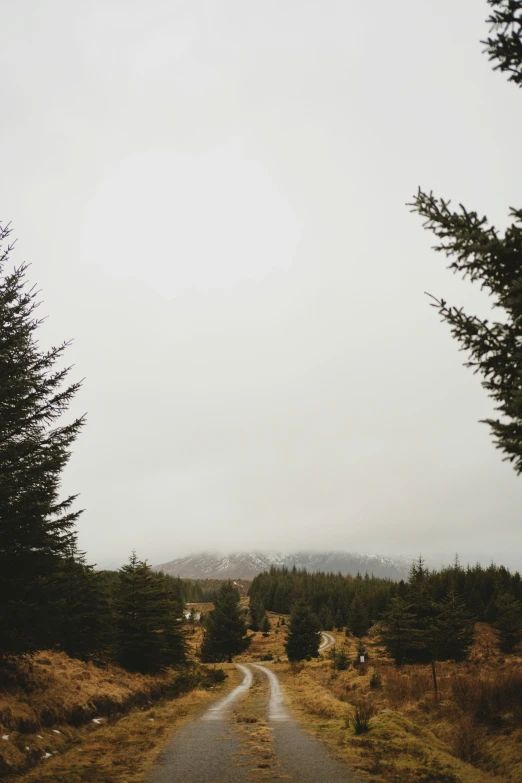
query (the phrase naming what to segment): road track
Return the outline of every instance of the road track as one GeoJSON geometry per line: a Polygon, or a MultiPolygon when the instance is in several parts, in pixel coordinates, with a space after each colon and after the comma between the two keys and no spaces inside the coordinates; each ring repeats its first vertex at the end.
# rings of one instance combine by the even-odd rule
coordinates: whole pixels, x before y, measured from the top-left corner
{"type": "Polygon", "coordinates": [[[322,632],[323,641],[321,643],[319,647],[319,652],[323,652],[331,648],[335,643],[335,637],[331,634],[326,632],[322,632]]]}
{"type": "MultiPolygon", "coordinates": [[[[269,665],[253,664],[235,664],[243,674],[243,681],[213,706],[200,719],[180,728],[163,752],[147,779],[147,783],[246,783],[250,781],[273,783],[283,780],[287,783],[360,783],[360,779],[341,761],[329,756],[324,746],[301,729],[289,710],[276,673],[269,665]],[[258,716],[245,720],[240,711],[248,710],[251,702],[259,707],[258,716]],[[259,752],[261,735],[265,738],[262,756],[259,752]]],[[[323,632],[322,650],[328,649],[336,642],[332,635],[323,632]]]]}

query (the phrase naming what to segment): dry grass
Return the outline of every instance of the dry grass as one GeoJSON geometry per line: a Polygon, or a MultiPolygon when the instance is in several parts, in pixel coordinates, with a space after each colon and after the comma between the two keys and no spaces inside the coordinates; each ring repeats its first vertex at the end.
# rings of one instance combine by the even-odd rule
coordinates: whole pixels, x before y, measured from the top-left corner
{"type": "MultiPolygon", "coordinates": [[[[470,662],[463,664],[438,664],[439,701],[435,700],[429,666],[410,666],[398,669],[382,654],[375,639],[365,639],[370,661],[363,666],[339,672],[334,670],[331,661],[325,659],[294,667],[278,666],[287,692],[300,719],[354,768],[366,772],[371,780],[402,783],[417,781],[444,783],[517,783],[522,782],[522,658],[515,656],[499,657],[494,631],[481,625],[470,662]],[[369,721],[369,731],[358,737],[354,731],[355,707],[362,704],[373,716],[369,721]]],[[[338,647],[345,645],[351,660],[355,658],[355,643],[336,633],[338,647]]]]}
{"type": "Polygon", "coordinates": [[[251,638],[251,642],[249,647],[244,654],[235,659],[239,662],[255,662],[265,660],[286,660],[286,652],[284,648],[286,637],[287,626],[277,626],[278,617],[270,616],[271,629],[268,635],[264,637],[261,632],[248,632],[251,638]]]}
{"type": "MultiPolygon", "coordinates": [[[[8,736],[6,740],[0,738],[0,777],[22,772],[39,763],[46,754],[62,753],[70,744],[78,742],[80,737],[108,730],[123,715],[137,709],[145,710],[161,699],[175,696],[192,687],[197,678],[194,671],[188,669],[184,672],[169,672],[159,676],[149,676],[129,673],[114,665],[102,668],[70,658],[63,653],[45,652],[31,660],[21,660],[12,671],[3,674],[0,686],[0,737],[8,736]]],[[[141,720],[138,712],[125,721],[141,720]]],[[[45,759],[47,766],[51,759],[45,759]]]]}
{"type": "MultiPolygon", "coordinates": [[[[147,711],[136,711],[115,722],[97,727],[92,725],[76,731],[73,741],[73,747],[42,761],[39,766],[30,772],[6,783],[140,783],[148,769],[152,766],[173,729],[178,727],[201,712],[216,695],[216,691],[196,689],[174,700],[166,701],[147,711]]],[[[230,671],[231,679],[229,687],[238,679],[235,669],[230,671]]]]}

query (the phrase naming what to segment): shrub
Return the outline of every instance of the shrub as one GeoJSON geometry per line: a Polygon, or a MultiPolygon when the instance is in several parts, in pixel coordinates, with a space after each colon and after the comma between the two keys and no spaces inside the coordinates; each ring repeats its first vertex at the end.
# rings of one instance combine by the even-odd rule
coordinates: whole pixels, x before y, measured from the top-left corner
{"type": "Polygon", "coordinates": [[[462,760],[472,764],[477,762],[480,757],[480,750],[482,746],[484,738],[484,732],[478,725],[474,718],[470,716],[462,716],[453,729],[453,751],[456,756],[462,760]]]}
{"type": "Polygon", "coordinates": [[[375,708],[369,701],[362,699],[355,703],[355,711],[353,717],[345,719],[345,724],[347,727],[351,725],[353,727],[355,735],[359,735],[369,731],[371,718],[375,713],[375,708]]]}
{"type": "Polygon", "coordinates": [[[207,670],[206,675],[207,679],[210,684],[218,684],[224,682],[228,677],[227,673],[221,668],[215,667],[211,669],[207,670]]]}
{"type": "Polygon", "coordinates": [[[459,676],[452,679],[451,684],[451,691],[452,697],[455,702],[465,714],[485,723],[497,723],[505,712],[512,711],[515,718],[522,721],[522,670],[512,670],[505,672],[499,671],[489,677],[459,676]]]}
{"type": "Polygon", "coordinates": [[[338,651],[334,650],[332,657],[332,666],[334,670],[339,671],[344,671],[348,669],[350,664],[349,658],[344,649],[338,651]]]}
{"type": "Polygon", "coordinates": [[[369,683],[370,689],[374,690],[379,688],[382,687],[382,683],[380,675],[375,671],[373,671],[370,677],[369,683]]]}

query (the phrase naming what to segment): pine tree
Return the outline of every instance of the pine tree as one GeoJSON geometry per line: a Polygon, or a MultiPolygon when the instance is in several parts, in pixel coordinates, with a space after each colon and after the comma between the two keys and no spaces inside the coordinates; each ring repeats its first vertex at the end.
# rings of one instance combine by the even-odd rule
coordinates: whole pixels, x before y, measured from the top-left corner
{"type": "Polygon", "coordinates": [[[320,613],[320,619],[323,630],[329,631],[333,630],[334,626],[334,618],[330,609],[327,605],[320,613]]]}
{"type": "Polygon", "coordinates": [[[429,630],[428,643],[432,659],[439,661],[452,660],[456,662],[460,662],[466,659],[474,639],[474,624],[470,614],[466,609],[463,599],[454,592],[452,592],[440,602],[434,604],[436,613],[435,620],[429,630]]]}
{"type": "Polygon", "coordinates": [[[216,598],[214,608],[206,618],[205,631],[201,649],[201,657],[203,662],[219,662],[227,660],[231,662],[233,656],[242,653],[250,645],[250,639],[247,635],[247,629],[241,609],[239,590],[229,581],[222,584],[216,598]]]}
{"type": "Polygon", "coordinates": [[[335,627],[338,631],[342,631],[344,627],[344,619],[340,609],[338,609],[335,618],[335,627]]]}
{"type": "Polygon", "coordinates": [[[10,271],[5,271],[13,245],[4,248],[11,229],[0,225],[0,657],[29,652],[58,641],[49,637],[52,615],[52,583],[63,558],[76,555],[76,535],[74,527],[80,512],[72,510],[76,495],[59,499],[60,478],[70,456],[71,448],[83,423],[82,417],[61,425],[57,424],[80,387],[80,383],[66,384],[69,368],[60,368],[67,343],[44,352],[39,347],[36,334],[41,321],[36,318],[37,292],[26,287],[25,276],[27,267],[23,265],[10,271]]]}
{"type": "Polygon", "coordinates": [[[112,611],[109,600],[109,595],[102,573],[85,564],[83,557],[78,559],[68,558],[63,560],[59,571],[55,576],[52,582],[54,597],[51,633],[56,645],[72,657],[84,660],[93,660],[99,663],[106,663],[112,656],[114,640],[112,611]]]}
{"type": "Polygon", "coordinates": [[[250,626],[251,630],[255,631],[259,631],[261,629],[265,615],[265,610],[262,601],[259,599],[253,599],[250,604],[250,615],[251,619],[250,626]]]}
{"type": "Polygon", "coordinates": [[[497,617],[495,626],[499,632],[500,649],[506,653],[512,653],[515,649],[522,639],[522,601],[518,600],[510,593],[503,593],[496,599],[497,617]]]}
{"type": "Polygon", "coordinates": [[[118,626],[116,653],[119,663],[127,669],[144,673],[153,673],[183,662],[186,656],[185,637],[181,627],[182,622],[179,606],[172,599],[171,592],[164,576],[153,573],[151,567],[146,563],[138,560],[134,551],[128,563],[119,570],[119,589],[117,598],[118,626]]]}
{"type": "Polygon", "coordinates": [[[271,629],[270,621],[269,620],[268,615],[265,614],[262,623],[261,628],[262,634],[265,638],[269,633],[271,629]]]}
{"type": "Polygon", "coordinates": [[[352,634],[357,637],[365,636],[368,632],[369,626],[368,614],[366,606],[361,596],[357,593],[354,598],[350,607],[348,619],[348,626],[352,634]]]}
{"type": "Polygon", "coordinates": [[[319,647],[321,639],[321,633],[320,624],[317,618],[308,605],[301,603],[294,606],[291,614],[288,634],[285,647],[289,661],[297,661],[304,660],[310,657],[317,657],[319,653],[319,647]]]}
{"type": "Polygon", "coordinates": [[[400,597],[391,598],[389,608],[383,613],[379,628],[380,640],[387,652],[393,659],[398,667],[415,659],[417,651],[424,648],[425,644],[422,631],[418,627],[417,618],[412,606],[400,597]]]}
{"type": "MultiPolygon", "coordinates": [[[[438,309],[441,318],[449,324],[452,334],[469,356],[467,366],[483,376],[482,385],[494,401],[501,418],[483,420],[491,429],[496,446],[507,455],[503,458],[512,463],[517,474],[522,473],[522,395],[520,389],[520,369],[522,362],[522,209],[511,209],[511,224],[502,235],[483,217],[461,205],[459,210],[451,210],[450,202],[419,190],[411,207],[425,219],[424,225],[440,240],[436,249],[452,259],[448,268],[473,282],[477,282],[491,295],[493,307],[501,309],[502,317],[494,322],[465,313],[463,309],[449,305],[444,299],[432,297],[434,307],[438,309]]],[[[488,0],[493,12],[489,19],[493,35],[485,41],[490,59],[496,62],[495,69],[509,73],[509,80],[522,87],[522,0],[488,0]]]]}

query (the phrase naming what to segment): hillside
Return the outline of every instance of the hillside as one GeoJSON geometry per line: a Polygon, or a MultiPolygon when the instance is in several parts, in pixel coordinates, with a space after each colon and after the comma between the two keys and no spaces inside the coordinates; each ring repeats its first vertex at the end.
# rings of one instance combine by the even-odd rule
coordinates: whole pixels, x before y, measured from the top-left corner
{"type": "Polygon", "coordinates": [[[295,565],[298,569],[305,568],[310,572],[323,571],[355,576],[359,572],[363,574],[367,572],[376,576],[397,579],[406,578],[411,562],[411,558],[391,558],[382,556],[341,552],[307,552],[299,551],[292,553],[269,553],[253,552],[233,553],[225,555],[205,552],[175,559],[155,566],[155,570],[160,570],[170,575],[190,579],[252,579],[258,574],[269,569],[273,565],[280,567],[284,566],[291,569],[295,565]]]}

